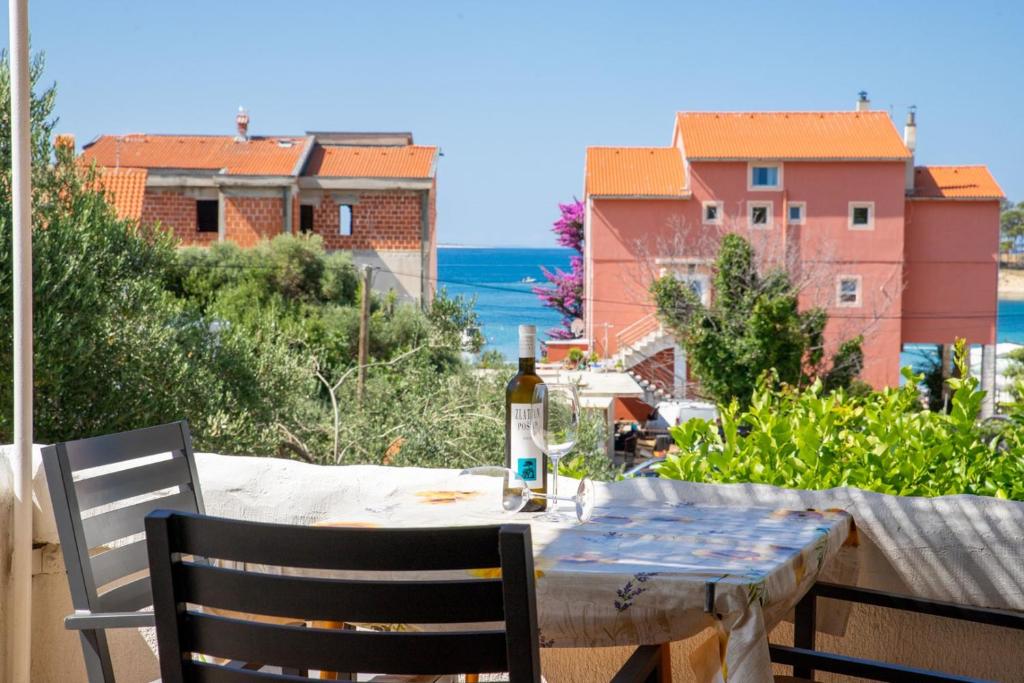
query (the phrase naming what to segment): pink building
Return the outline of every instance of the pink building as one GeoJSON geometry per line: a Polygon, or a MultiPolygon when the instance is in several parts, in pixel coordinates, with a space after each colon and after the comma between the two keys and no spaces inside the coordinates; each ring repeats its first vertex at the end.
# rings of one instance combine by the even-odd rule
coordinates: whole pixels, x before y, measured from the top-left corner
{"type": "Polygon", "coordinates": [[[996,328],[1000,188],[984,166],[915,167],[916,123],[911,112],[902,138],[886,113],[872,112],[863,96],[853,112],[678,113],[669,148],[591,148],[587,150],[585,193],[586,334],[593,349],[678,395],[685,392],[686,357],[659,325],[646,290],[653,278],[669,273],[689,281],[707,302],[711,300],[711,266],[721,234],[736,231],[751,240],[766,265],[785,266],[799,285],[804,305],[825,307],[829,316],[825,342],[833,349],[842,339],[864,335],[865,366],[861,377],[876,387],[898,384],[902,345],[913,343],[942,344],[964,336],[970,344],[994,345],[996,328]]]}

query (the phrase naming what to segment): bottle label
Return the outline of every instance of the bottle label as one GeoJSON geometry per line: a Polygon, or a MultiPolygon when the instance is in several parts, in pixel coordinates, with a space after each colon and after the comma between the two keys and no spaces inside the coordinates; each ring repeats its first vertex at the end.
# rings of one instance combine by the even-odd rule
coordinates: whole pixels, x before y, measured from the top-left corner
{"type": "Polygon", "coordinates": [[[511,468],[532,488],[543,487],[541,479],[543,469],[542,453],[531,437],[531,425],[533,419],[540,419],[542,405],[529,403],[511,403],[510,408],[511,413],[510,430],[510,452],[511,468]]]}

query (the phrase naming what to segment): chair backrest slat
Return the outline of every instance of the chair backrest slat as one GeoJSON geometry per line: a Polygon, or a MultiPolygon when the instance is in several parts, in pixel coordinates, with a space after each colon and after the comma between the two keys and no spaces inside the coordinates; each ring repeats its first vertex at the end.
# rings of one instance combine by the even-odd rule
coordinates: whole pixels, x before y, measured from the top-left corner
{"type": "Polygon", "coordinates": [[[537,683],[540,679],[531,543],[528,525],[434,529],[382,529],[301,527],[220,519],[185,513],[157,511],[147,517],[146,526],[163,680],[169,683],[187,680],[290,680],[265,673],[258,678],[212,670],[192,655],[263,663],[275,667],[398,674],[438,674],[510,672],[514,683],[537,683]],[[282,622],[281,618],[310,622],[356,622],[386,624],[459,624],[458,630],[372,631],[302,627],[282,622]],[[359,571],[358,577],[327,578],[315,570],[359,571]],[[509,663],[510,652],[526,661],[509,663]],[[451,550],[452,555],[446,563],[442,554],[451,550]],[[424,576],[423,571],[447,571],[424,576]]]}
{"type": "Polygon", "coordinates": [[[377,581],[325,579],[277,575],[220,568],[208,564],[181,563],[178,576],[189,586],[189,602],[219,609],[278,617],[293,617],[298,614],[309,620],[329,620],[353,623],[448,623],[497,622],[505,620],[501,579],[478,579],[435,581],[377,581]],[[437,609],[438,604],[447,606],[443,611],[437,609]]]}
{"type": "Polygon", "coordinates": [[[170,509],[197,512],[194,496],[190,490],[165,496],[151,499],[89,517],[83,520],[84,537],[89,548],[92,549],[144,531],[144,519],[148,513],[158,509],[170,509]]]}
{"type": "Polygon", "coordinates": [[[153,604],[149,575],[134,580],[100,595],[99,600],[101,610],[105,612],[124,612],[137,611],[153,604]]]}
{"type": "Polygon", "coordinates": [[[185,524],[181,532],[187,535],[183,540],[193,553],[205,557],[273,565],[278,564],[282,550],[286,550],[290,565],[296,567],[361,571],[418,571],[499,567],[500,558],[492,527],[477,527],[422,529],[395,529],[349,528],[341,535],[329,527],[305,527],[300,535],[290,525],[268,525],[255,522],[211,518],[202,525],[185,524]]]}
{"type": "Polygon", "coordinates": [[[238,667],[228,667],[196,661],[190,665],[191,683],[265,683],[270,680],[279,683],[309,683],[309,678],[305,676],[266,673],[259,671],[238,667]]]}
{"type": "Polygon", "coordinates": [[[93,579],[97,588],[132,574],[148,569],[148,557],[145,540],[144,539],[92,556],[91,560],[93,579]]]}
{"type": "Polygon", "coordinates": [[[187,461],[184,457],[177,456],[139,467],[135,467],[76,481],[75,486],[80,509],[84,510],[177,486],[190,485],[192,478],[187,461]]]}
{"type": "Polygon", "coordinates": [[[72,441],[64,442],[69,463],[73,472],[88,468],[102,466],[178,450],[182,448],[182,423],[178,422],[119,433],[93,437],[72,441]]]}
{"type": "Polygon", "coordinates": [[[428,633],[404,632],[366,632],[272,624],[224,617],[189,611],[184,617],[189,638],[185,642],[193,651],[220,658],[243,661],[252,660],[257,653],[262,660],[285,668],[342,671],[356,663],[365,671],[399,674],[450,674],[451,660],[457,660],[464,671],[485,673],[505,670],[505,633],[500,631],[480,632],[453,631],[428,633]]]}
{"type": "MultiPolygon", "coordinates": [[[[144,541],[126,539],[144,532],[144,516],[153,509],[177,508],[202,513],[203,507],[188,425],[183,421],[138,430],[54,444],[41,450],[75,610],[89,612],[134,611],[152,604],[149,582],[145,575],[149,563],[144,541]],[[108,590],[100,595],[99,589],[107,586],[108,590]],[[156,457],[169,453],[170,459],[156,457]]],[[[82,637],[89,683],[112,680],[112,666],[102,629],[82,637]]]]}

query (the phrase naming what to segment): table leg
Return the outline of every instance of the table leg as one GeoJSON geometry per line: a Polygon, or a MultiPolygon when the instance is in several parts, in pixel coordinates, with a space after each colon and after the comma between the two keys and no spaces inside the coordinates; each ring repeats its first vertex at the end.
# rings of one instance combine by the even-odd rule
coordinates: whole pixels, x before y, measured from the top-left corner
{"type": "Polygon", "coordinates": [[[659,668],[660,674],[658,683],[672,683],[671,646],[671,642],[667,642],[659,644],[660,664],[659,668]]]}

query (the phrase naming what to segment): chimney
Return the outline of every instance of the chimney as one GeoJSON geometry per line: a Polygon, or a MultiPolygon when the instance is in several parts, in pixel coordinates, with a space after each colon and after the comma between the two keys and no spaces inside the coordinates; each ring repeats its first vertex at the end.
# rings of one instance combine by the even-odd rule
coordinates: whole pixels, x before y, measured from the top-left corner
{"type": "Polygon", "coordinates": [[[905,145],[910,152],[910,157],[907,161],[905,180],[905,189],[907,194],[913,194],[915,183],[915,159],[917,126],[916,125],[916,106],[912,105],[908,109],[907,119],[904,129],[903,140],[905,145]]]}
{"type": "Polygon", "coordinates": [[[247,141],[249,138],[248,134],[249,116],[244,107],[240,106],[237,113],[236,118],[237,132],[236,141],[247,141]]]}
{"type": "Polygon", "coordinates": [[[855,111],[860,112],[865,112],[870,110],[870,102],[867,91],[862,90],[858,94],[858,99],[855,106],[855,111]]]}

